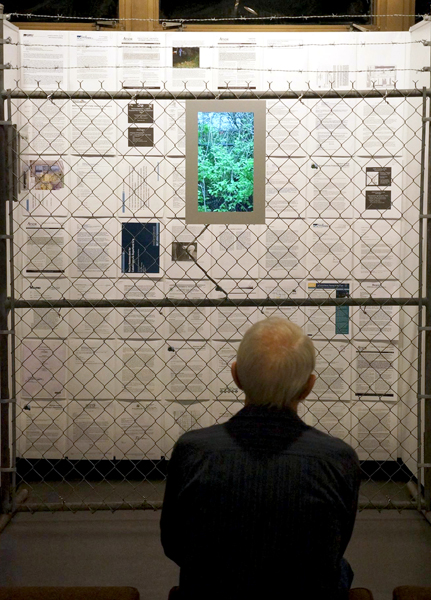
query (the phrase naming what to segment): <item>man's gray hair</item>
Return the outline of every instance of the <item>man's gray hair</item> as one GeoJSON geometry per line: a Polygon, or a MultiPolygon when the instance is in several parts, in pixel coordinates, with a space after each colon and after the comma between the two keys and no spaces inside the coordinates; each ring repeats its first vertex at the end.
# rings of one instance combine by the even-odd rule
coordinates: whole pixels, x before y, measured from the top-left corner
{"type": "Polygon", "coordinates": [[[237,359],[237,372],[239,380],[249,402],[253,404],[276,406],[280,408],[287,406],[298,398],[304,390],[311,374],[315,367],[315,350],[312,342],[303,332],[301,328],[286,319],[271,317],[255,324],[246,332],[238,350],[237,359]]]}

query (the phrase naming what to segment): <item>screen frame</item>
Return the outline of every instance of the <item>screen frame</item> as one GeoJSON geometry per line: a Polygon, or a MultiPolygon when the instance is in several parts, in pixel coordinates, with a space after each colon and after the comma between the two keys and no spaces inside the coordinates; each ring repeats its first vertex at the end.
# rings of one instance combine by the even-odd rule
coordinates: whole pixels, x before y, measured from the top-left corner
{"type": "Polygon", "coordinates": [[[186,201],[185,220],[187,224],[265,224],[265,183],[266,172],[265,168],[266,154],[266,102],[262,100],[186,100],[186,201]],[[254,171],[253,194],[253,211],[247,212],[223,212],[217,213],[198,211],[198,112],[254,112],[254,171]]]}

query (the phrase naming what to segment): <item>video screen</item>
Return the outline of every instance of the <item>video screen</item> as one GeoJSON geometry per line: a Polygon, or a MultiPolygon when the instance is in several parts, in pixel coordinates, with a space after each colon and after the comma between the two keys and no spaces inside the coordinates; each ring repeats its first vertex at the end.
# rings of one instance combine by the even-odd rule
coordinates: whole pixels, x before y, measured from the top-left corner
{"type": "Polygon", "coordinates": [[[198,212],[214,213],[227,212],[253,212],[254,172],[254,112],[198,112],[198,212]]]}

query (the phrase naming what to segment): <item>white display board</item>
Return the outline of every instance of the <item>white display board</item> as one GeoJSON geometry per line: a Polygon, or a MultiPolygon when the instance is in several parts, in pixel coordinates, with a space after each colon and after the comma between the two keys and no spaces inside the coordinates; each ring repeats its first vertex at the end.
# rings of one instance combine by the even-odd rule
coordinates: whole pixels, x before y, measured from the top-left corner
{"type": "MultiPolygon", "coordinates": [[[[303,299],[392,298],[403,296],[401,277],[413,296],[417,293],[417,237],[420,98],[387,98],[386,90],[411,86],[421,77],[418,46],[410,48],[411,32],[286,33],[19,31],[6,22],[15,45],[4,46],[15,72],[4,72],[9,86],[25,90],[122,91],[122,99],[37,99],[16,101],[14,118],[21,136],[20,193],[14,216],[20,250],[16,258],[18,296],[30,300],[173,300],[171,307],[28,308],[17,313],[20,455],[27,458],[150,459],[169,457],[174,443],[184,431],[225,421],[242,406],[243,396],[229,373],[243,334],[254,323],[271,315],[291,319],[311,337],[317,350],[316,386],[299,411],[305,422],[355,445],[362,460],[397,458],[398,366],[409,341],[403,333],[403,311],[396,307],[300,306],[303,299]],[[266,100],[265,223],[261,225],[187,225],[185,218],[186,101],[170,97],[137,99],[137,92],[213,91],[215,97],[229,89],[239,96],[246,90],[275,92],[266,100]],[[177,300],[293,300],[295,306],[176,307],[177,300]],[[341,95],[353,86],[356,90],[378,89],[382,97],[350,100],[341,95]],[[278,99],[276,92],[294,91],[292,99],[278,99]],[[323,97],[303,98],[306,89],[321,93],[323,97]],[[338,98],[324,96],[331,88],[340,92],[338,98]]],[[[414,373],[405,373],[404,377],[414,389],[414,373]]],[[[403,396],[404,406],[415,401],[403,396]]]]}

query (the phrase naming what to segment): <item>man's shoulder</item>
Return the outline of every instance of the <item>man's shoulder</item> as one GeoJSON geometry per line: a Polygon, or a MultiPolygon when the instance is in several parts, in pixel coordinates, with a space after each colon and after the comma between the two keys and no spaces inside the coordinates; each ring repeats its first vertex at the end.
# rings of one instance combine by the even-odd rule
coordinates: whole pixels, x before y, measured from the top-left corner
{"type": "MultiPolygon", "coordinates": [[[[348,444],[341,439],[319,430],[314,427],[307,426],[298,440],[291,446],[286,449],[285,453],[301,454],[315,457],[323,460],[328,459],[344,459],[350,461],[358,462],[358,458],[354,449],[348,444]]],[[[208,427],[192,430],[185,433],[178,439],[176,445],[183,450],[216,452],[234,450],[238,450],[237,445],[224,424],[216,424],[208,427]]]]}
{"type": "Polygon", "coordinates": [[[317,453],[321,458],[340,457],[358,462],[358,457],[356,451],[348,443],[337,437],[333,436],[314,427],[310,427],[304,432],[304,436],[303,440],[306,447],[307,445],[311,451],[317,453]]]}
{"type": "Polygon", "coordinates": [[[212,448],[219,447],[222,443],[223,447],[229,443],[229,436],[226,435],[226,431],[223,424],[217,424],[189,431],[180,436],[176,445],[180,447],[191,447],[204,449],[205,448],[211,449],[212,448]]]}

